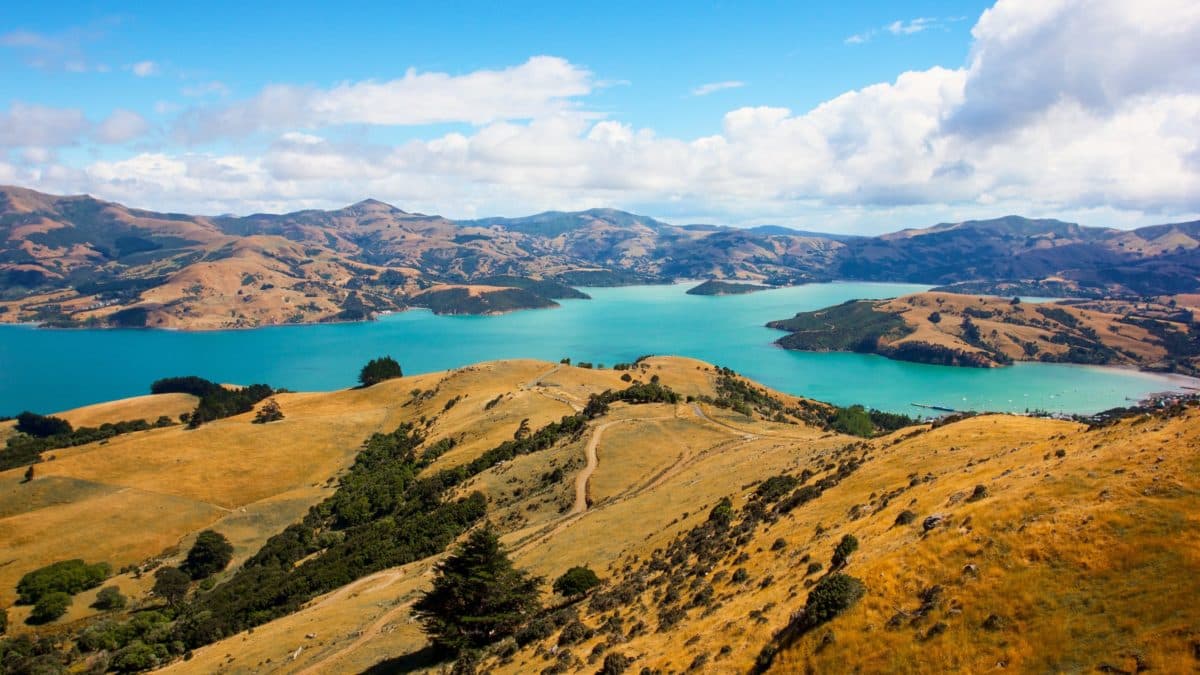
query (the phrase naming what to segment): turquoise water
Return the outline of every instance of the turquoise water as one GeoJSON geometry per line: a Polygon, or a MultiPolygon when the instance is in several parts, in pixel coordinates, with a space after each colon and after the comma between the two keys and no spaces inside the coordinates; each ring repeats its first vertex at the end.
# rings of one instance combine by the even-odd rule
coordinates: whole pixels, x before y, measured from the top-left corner
{"type": "Polygon", "coordinates": [[[1168,378],[1121,370],[1052,364],[1020,364],[1004,369],[968,369],[897,362],[871,355],[799,353],[778,348],[772,344],[782,333],[763,327],[767,321],[857,298],[883,298],[925,290],[926,286],[845,282],[794,287],[736,296],[689,296],[684,293],[693,284],[585,289],[594,299],[565,301],[556,309],[518,312],[496,317],[439,317],[422,310],[389,315],[376,322],[282,327],[217,332],[42,330],[20,326],[0,327],[0,414],[13,414],[25,409],[46,412],[148,392],[150,382],[164,376],[195,374],[220,382],[263,382],[296,390],[329,390],[353,385],[359,368],[372,357],[389,353],[399,360],[408,374],[435,371],[486,360],[528,357],[557,361],[563,357],[610,365],[646,354],[681,354],[723,365],[780,390],[840,404],[860,403],[881,409],[914,413],[913,402],[967,409],[1097,412],[1175,386],[1168,378]]]}

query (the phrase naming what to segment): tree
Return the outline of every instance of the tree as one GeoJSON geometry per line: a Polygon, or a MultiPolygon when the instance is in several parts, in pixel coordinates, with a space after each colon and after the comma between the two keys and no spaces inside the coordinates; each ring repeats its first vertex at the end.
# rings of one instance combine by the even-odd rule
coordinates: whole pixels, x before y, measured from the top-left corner
{"type": "Polygon", "coordinates": [[[117,586],[107,586],[100,590],[92,606],[94,608],[106,611],[111,610],[123,609],[127,603],[126,597],[122,594],[117,586]]]}
{"type": "Polygon", "coordinates": [[[155,571],[155,583],[151,592],[162,598],[169,604],[173,606],[182,602],[186,596],[191,580],[188,574],[175,567],[162,567],[155,571]]]}
{"type": "Polygon", "coordinates": [[[839,569],[846,564],[850,556],[858,547],[858,540],[852,534],[845,534],[836,547],[831,562],[831,566],[834,570],[839,569]]]}
{"type": "Polygon", "coordinates": [[[200,533],[189,551],[181,569],[194,580],[203,579],[226,568],[232,558],[233,548],[225,536],[212,530],[205,530],[200,533]]]}
{"type": "Polygon", "coordinates": [[[370,360],[360,371],[359,380],[362,386],[368,387],[386,380],[403,377],[402,369],[399,363],[390,356],[385,356],[370,360]]]}
{"type": "Polygon", "coordinates": [[[453,652],[484,646],[513,634],[540,606],[537,589],[542,580],[515,568],[503,549],[495,532],[489,525],[475,530],[455,552],[437,565],[432,589],[423,595],[412,607],[435,645],[453,652]]]}
{"type": "Polygon", "coordinates": [[[569,569],[554,582],[553,587],[554,591],[565,598],[574,598],[582,596],[601,583],[599,577],[589,568],[585,566],[576,566],[569,569]]]}
{"type": "Polygon", "coordinates": [[[55,591],[42,596],[34,606],[29,616],[28,623],[35,624],[41,624],[48,623],[57,619],[64,615],[71,604],[73,598],[67,592],[55,591]]]}
{"type": "Polygon", "coordinates": [[[73,428],[69,422],[61,418],[50,416],[45,416],[27,411],[18,414],[15,429],[19,432],[41,438],[72,433],[73,428]]]}
{"type": "Polygon", "coordinates": [[[0,635],[4,635],[7,631],[8,620],[7,609],[0,608],[0,635]]]}
{"type": "Polygon", "coordinates": [[[258,424],[263,424],[284,419],[284,415],[275,399],[271,398],[261,407],[257,413],[253,423],[258,424]]]}
{"type": "Polygon", "coordinates": [[[23,482],[27,483],[32,481],[35,476],[35,469],[33,465],[30,465],[25,472],[23,482]]]}
{"type": "Polygon", "coordinates": [[[934,311],[929,314],[928,319],[930,322],[936,324],[940,322],[942,318],[939,311],[934,311]]]}

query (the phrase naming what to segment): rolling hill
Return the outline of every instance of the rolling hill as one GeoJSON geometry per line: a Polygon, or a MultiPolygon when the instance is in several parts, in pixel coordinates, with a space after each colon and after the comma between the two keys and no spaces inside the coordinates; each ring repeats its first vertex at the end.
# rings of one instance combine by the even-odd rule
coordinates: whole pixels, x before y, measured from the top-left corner
{"type": "Polygon", "coordinates": [[[1200,223],[1182,223],[1122,231],[1016,217],[942,225],[875,237],[842,237],[769,226],[745,229],[716,226],[678,226],[609,208],[456,222],[437,216],[410,213],[373,199],[335,210],[211,217],[143,211],[85,196],[52,196],[17,187],[0,187],[0,322],[36,322],[53,326],[122,326],[205,329],[366,319],[380,312],[420,306],[423,292],[443,285],[442,299],[460,298],[456,286],[522,288],[529,293],[504,292],[505,300],[479,305],[468,295],[445,311],[461,313],[551,306],[554,298],[530,289],[530,284],[611,285],[705,278],[783,285],[839,279],[909,281],[940,285],[952,292],[994,293],[1016,288],[1029,292],[1100,298],[1200,292],[1200,223]],[[524,280],[499,284],[486,281],[495,278],[524,280]]]}
{"type": "Polygon", "coordinates": [[[880,354],[895,359],[946,365],[997,367],[1017,361],[1033,361],[1135,366],[1146,370],[1200,374],[1200,331],[1192,310],[1174,303],[1075,300],[1040,304],[1000,298],[943,293],[921,293],[883,301],[854,301],[816,311],[799,313],[793,318],[770,322],[767,326],[790,332],[776,342],[785,348],[810,351],[851,351],[880,354]]]}
{"type": "MultiPolygon", "coordinates": [[[[97,588],[78,594],[65,617],[40,627],[25,625],[28,605],[8,608],[8,633],[37,638],[21,656],[0,640],[0,656],[49,671],[66,661],[100,670],[141,657],[174,672],[437,672],[453,658],[432,651],[410,608],[436,577],[435,565],[487,520],[517,567],[543,577],[540,611],[472,657],[477,672],[615,672],[982,671],[1190,670],[1197,664],[1200,542],[1200,407],[1184,404],[1157,411],[1133,411],[1096,424],[985,414],[890,429],[902,423],[779,394],[700,361],[650,357],[615,371],[525,361],[493,362],[340,392],[276,394],[284,419],[260,425],[246,412],[189,430],[180,425],[125,434],[108,442],[55,451],[25,483],[20,470],[1,472],[0,535],[6,543],[0,575],[0,604],[12,602],[15,580],[38,566],[75,557],[110,564],[129,607],[107,611],[89,608],[97,588]],[[216,529],[234,544],[233,563],[209,581],[191,584],[188,600],[172,610],[150,592],[156,567],[178,565],[199,531],[216,529]],[[401,525],[455,504],[476,504],[484,509],[428,556],[373,559],[419,535],[401,525]],[[392,477],[417,489],[434,511],[372,513],[354,505],[392,477]],[[548,582],[575,565],[597,572],[602,584],[582,597],[559,598],[548,582]],[[415,458],[387,460],[379,453],[419,429],[415,458]],[[239,614],[262,588],[283,593],[247,615],[239,614]],[[593,395],[626,391],[600,407],[593,395]],[[320,521],[312,539],[292,539],[320,521]],[[285,556],[276,573],[266,554],[285,556]],[[419,466],[412,479],[393,471],[419,466]]],[[[62,413],[75,422],[176,413],[190,402],[166,394],[62,413]]]]}

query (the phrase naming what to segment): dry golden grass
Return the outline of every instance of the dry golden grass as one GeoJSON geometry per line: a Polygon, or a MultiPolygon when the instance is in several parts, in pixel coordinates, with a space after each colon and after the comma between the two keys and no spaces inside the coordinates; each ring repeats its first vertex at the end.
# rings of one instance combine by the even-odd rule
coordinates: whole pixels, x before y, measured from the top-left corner
{"type": "MultiPolygon", "coordinates": [[[[1092,432],[1075,423],[1013,416],[985,415],[930,430],[925,426],[866,442],[800,425],[775,424],[706,406],[617,404],[580,438],[487,470],[459,489],[486,493],[490,512],[518,566],[552,579],[573,565],[588,565],[609,580],[701,521],[724,495],[741,507],[759,481],[782,472],[821,471],[833,459],[866,454],[866,462],[835,488],[753,534],[742,561],[725,560],[713,570],[718,608],[709,614],[695,608],[669,632],[654,632],[658,602],[648,593],[638,606],[619,608],[627,626],[644,619],[650,630],[611,649],[637,658],[633,667],[682,672],[700,656],[708,657],[703,672],[744,672],[807,596],[804,555],[827,564],[839,537],[852,532],[861,542],[846,571],[864,581],[868,595],[847,613],[789,645],[775,659],[776,672],[981,672],[1003,666],[1013,672],[1089,672],[1103,663],[1131,671],[1136,657],[1163,673],[1194,668],[1191,644],[1200,637],[1200,459],[1200,410],[1175,419],[1130,420],[1092,432]],[[600,427],[595,471],[588,482],[589,509],[573,514],[574,480],[585,465],[585,447],[600,427]],[[918,620],[919,593],[934,584],[943,588],[940,602],[918,620]],[[924,534],[920,520],[934,513],[946,516],[946,525],[924,534]],[[919,514],[913,525],[893,525],[902,508],[919,514]],[[750,580],[738,585],[728,580],[735,567],[745,567],[750,580]],[[1006,621],[1001,631],[982,628],[993,613],[1006,621]],[[986,485],[988,496],[973,502],[966,498],[977,485],[986,485]],[[940,621],[946,632],[925,637],[940,621]],[[881,495],[899,490],[884,507],[881,495]],[[899,613],[900,627],[886,626],[899,613]]],[[[238,500],[239,490],[254,490],[239,477],[215,478],[216,487],[175,480],[170,461],[140,471],[135,463],[148,460],[135,447],[106,449],[142,485],[158,470],[170,496],[84,480],[84,458],[100,459],[99,448],[85,449],[42,466],[77,462],[77,473],[56,474],[29,496],[28,513],[16,497],[0,498],[0,539],[21,524],[62,524],[93,511],[122,515],[124,499],[144,499],[143,512],[171,503],[194,523],[154,523],[160,534],[124,546],[142,545],[131,561],[187,545],[197,530],[212,525],[234,540],[239,561],[330,490],[323,481],[345,466],[363,435],[407,420],[432,419],[428,437],[462,439],[433,469],[461,463],[511,436],[521,419],[554,420],[599,390],[621,386],[620,373],[515,360],[388,382],[370,389],[279,397],[287,419],[256,430],[243,418],[213,424],[209,432],[247,453],[255,434],[277,454],[238,464],[233,452],[216,459],[253,473],[255,461],[280,469],[253,475],[271,485],[238,500]],[[414,400],[411,389],[437,392],[414,400]],[[304,464],[309,473],[275,465],[304,464]]],[[[375,574],[314,600],[301,611],[204,648],[170,668],[180,672],[359,672],[380,662],[419,653],[426,642],[407,607],[429,583],[432,559],[375,574]]],[[[657,357],[630,374],[644,381],[653,373],[678,391],[711,395],[714,372],[705,363],[657,357]]],[[[193,471],[192,440],[201,431],[146,431],[145,438],[193,471]]],[[[504,662],[488,661],[488,672],[540,672],[554,657],[528,647],[504,662]]],[[[587,658],[603,636],[570,647],[581,663],[572,672],[594,672],[598,665],[587,658]]],[[[583,620],[595,628],[603,619],[580,606],[583,620]]],[[[38,555],[57,560],[69,549],[61,545],[38,555]]],[[[136,596],[144,580],[121,579],[136,596]]],[[[0,476],[0,488],[19,479],[11,472],[0,476]]],[[[36,549],[27,541],[19,554],[21,562],[36,549]]],[[[90,542],[72,541],[70,550],[89,550],[90,542]]],[[[98,557],[115,562],[123,555],[115,550],[98,557]]],[[[115,481],[117,471],[89,470],[115,481]]],[[[203,452],[222,453],[214,441],[203,452]]],[[[97,536],[91,527],[75,536],[97,536]]]]}
{"type": "MultiPolygon", "coordinates": [[[[1126,313],[1135,313],[1132,303],[1113,301],[1093,304],[1091,310],[1057,303],[1052,305],[1027,303],[1010,304],[1010,299],[945,293],[920,293],[877,303],[878,309],[898,314],[914,331],[891,344],[923,342],[987,357],[986,350],[964,341],[962,325],[968,310],[993,313],[992,317],[973,317],[984,345],[1014,360],[1028,360],[1044,354],[1061,355],[1067,353],[1067,345],[1052,341],[1059,333],[1078,332],[1048,320],[1037,311],[1037,307],[1054,307],[1072,315],[1080,328],[1093,330],[1102,344],[1117,351],[1116,364],[1149,366],[1161,362],[1167,354],[1156,338],[1143,328],[1118,322],[1126,313]],[[1031,357],[1025,350],[1025,343],[1036,345],[1037,353],[1031,357]],[[928,319],[935,312],[942,318],[936,323],[928,319]]],[[[1186,332],[1187,327],[1179,324],[1175,327],[1186,332]]]]}

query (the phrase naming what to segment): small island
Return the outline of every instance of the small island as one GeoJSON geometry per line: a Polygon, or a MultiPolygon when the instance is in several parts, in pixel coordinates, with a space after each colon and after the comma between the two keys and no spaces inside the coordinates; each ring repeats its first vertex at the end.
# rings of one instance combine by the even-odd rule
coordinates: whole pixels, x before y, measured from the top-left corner
{"type": "Polygon", "coordinates": [[[1144,370],[1195,375],[1200,373],[1200,335],[1190,311],[1180,308],[1169,299],[1164,302],[1088,301],[1077,300],[1052,303],[1022,303],[1019,298],[984,297],[928,292],[886,300],[855,300],[812,312],[802,312],[789,319],[769,322],[766,326],[790,332],[776,342],[783,348],[808,351],[845,351],[877,354],[895,359],[930,364],[975,367],[1000,367],[1019,361],[1033,361],[1138,367],[1144,370]]]}
{"type": "Polygon", "coordinates": [[[408,301],[410,307],[426,308],[439,315],[495,315],[520,310],[559,307],[558,303],[551,299],[522,288],[478,285],[437,285],[417,294],[408,301]]]}
{"type": "Polygon", "coordinates": [[[746,294],[768,289],[771,287],[756,284],[732,282],[710,279],[685,292],[690,295],[716,296],[746,294]]]}

